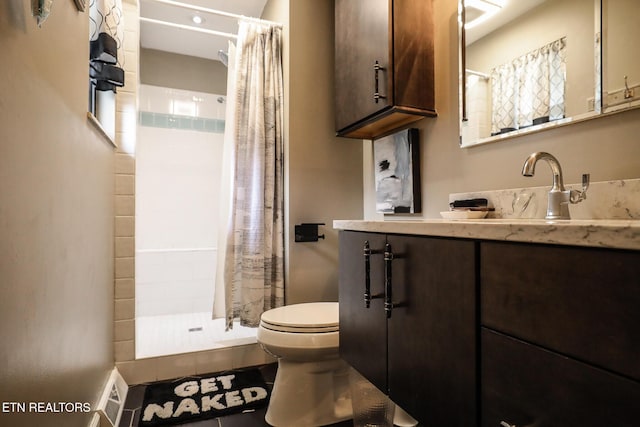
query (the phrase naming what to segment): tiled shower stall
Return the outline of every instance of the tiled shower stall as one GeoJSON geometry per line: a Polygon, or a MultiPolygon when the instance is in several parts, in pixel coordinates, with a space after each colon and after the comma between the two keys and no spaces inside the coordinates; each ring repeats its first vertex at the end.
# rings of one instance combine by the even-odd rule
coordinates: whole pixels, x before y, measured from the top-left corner
{"type": "Polygon", "coordinates": [[[114,334],[114,355],[116,366],[128,383],[133,384],[165,379],[197,373],[204,373],[272,362],[272,358],[265,353],[257,344],[242,345],[202,351],[197,351],[161,357],[136,358],[135,351],[136,310],[135,245],[135,220],[136,212],[135,191],[137,126],[139,115],[138,98],[140,90],[139,77],[139,0],[123,0],[125,33],[123,50],[125,57],[125,75],[126,85],[117,92],[116,126],[115,183],[115,235],[114,334]]]}
{"type": "Polygon", "coordinates": [[[255,329],[235,325],[231,331],[225,331],[223,313],[216,313],[216,319],[212,320],[219,232],[225,232],[220,226],[220,187],[224,138],[225,96],[146,85],[141,85],[139,96],[139,121],[136,154],[136,243],[135,259],[136,291],[136,357],[145,357],[180,353],[255,342],[255,329]]]}
{"type": "Polygon", "coordinates": [[[136,155],[136,317],[212,311],[216,269],[220,179],[224,133],[224,96],[144,85],[140,85],[139,98],[139,122],[136,155]]]}

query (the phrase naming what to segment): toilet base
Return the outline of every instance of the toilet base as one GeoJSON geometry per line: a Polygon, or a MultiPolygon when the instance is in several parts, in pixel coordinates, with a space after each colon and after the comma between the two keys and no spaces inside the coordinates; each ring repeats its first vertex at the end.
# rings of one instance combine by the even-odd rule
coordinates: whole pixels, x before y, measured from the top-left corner
{"type": "Polygon", "coordinates": [[[290,361],[278,358],[278,368],[265,420],[269,425],[277,427],[314,427],[332,424],[351,419],[353,414],[349,386],[349,365],[339,358],[313,362],[300,362],[290,361]]]}

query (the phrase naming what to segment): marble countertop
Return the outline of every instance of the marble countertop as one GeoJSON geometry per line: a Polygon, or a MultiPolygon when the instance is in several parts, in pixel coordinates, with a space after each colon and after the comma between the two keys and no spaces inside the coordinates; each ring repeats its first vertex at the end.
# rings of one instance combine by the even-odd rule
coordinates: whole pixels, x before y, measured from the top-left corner
{"type": "Polygon", "coordinates": [[[467,220],[424,219],[414,220],[373,221],[363,220],[334,220],[333,225],[334,229],[343,230],[450,237],[472,239],[524,242],[624,249],[640,250],[640,220],[557,220],[553,221],[540,219],[489,219],[467,220]]]}

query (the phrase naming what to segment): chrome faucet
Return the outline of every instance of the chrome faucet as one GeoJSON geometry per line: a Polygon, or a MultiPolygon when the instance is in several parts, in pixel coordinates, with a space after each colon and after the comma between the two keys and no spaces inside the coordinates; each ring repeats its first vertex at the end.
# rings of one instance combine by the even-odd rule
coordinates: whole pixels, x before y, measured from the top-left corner
{"type": "Polygon", "coordinates": [[[583,174],[582,179],[582,191],[572,190],[566,190],[563,183],[563,179],[562,170],[559,161],[551,154],[544,152],[534,152],[526,160],[523,166],[522,173],[523,176],[532,177],[535,172],[535,166],[538,160],[545,160],[550,166],[553,176],[553,183],[548,195],[548,201],[547,212],[545,218],[551,220],[566,219],[570,219],[570,215],[568,205],[570,203],[578,203],[585,199],[590,179],[589,174],[583,174]]]}

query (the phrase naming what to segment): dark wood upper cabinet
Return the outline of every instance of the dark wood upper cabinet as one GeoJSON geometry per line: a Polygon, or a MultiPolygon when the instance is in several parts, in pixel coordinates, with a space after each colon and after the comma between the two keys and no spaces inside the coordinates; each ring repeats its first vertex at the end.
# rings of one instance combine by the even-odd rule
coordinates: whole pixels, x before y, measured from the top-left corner
{"type": "Polygon", "coordinates": [[[434,74],[433,13],[432,0],[335,0],[335,74],[336,128],[339,136],[363,139],[372,139],[386,135],[426,116],[436,116],[434,93],[434,74]]]}

